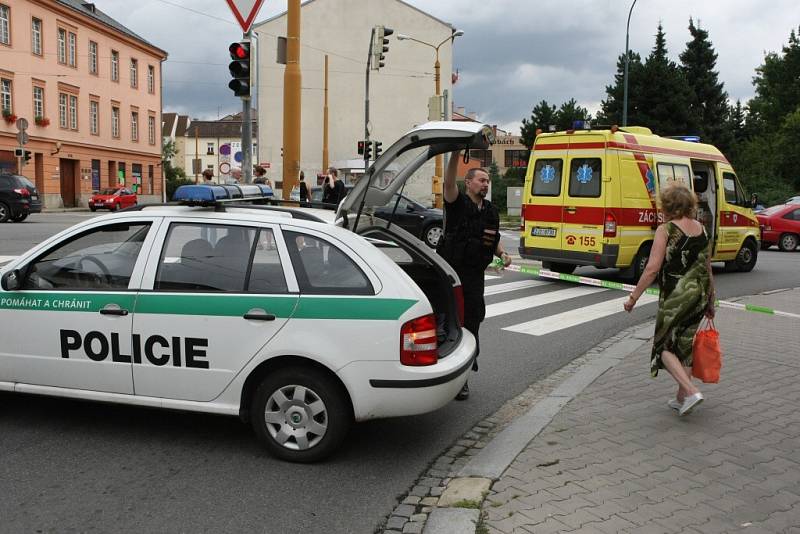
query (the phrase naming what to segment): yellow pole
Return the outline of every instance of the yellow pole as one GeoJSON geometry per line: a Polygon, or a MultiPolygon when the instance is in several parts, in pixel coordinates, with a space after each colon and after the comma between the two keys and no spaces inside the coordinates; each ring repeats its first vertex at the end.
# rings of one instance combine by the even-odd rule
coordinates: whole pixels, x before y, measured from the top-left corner
{"type": "Polygon", "coordinates": [[[284,200],[289,200],[292,189],[297,184],[300,167],[301,141],[300,129],[301,123],[301,87],[302,77],[300,69],[300,15],[301,0],[288,0],[287,11],[287,62],[284,75],[284,105],[283,128],[283,178],[282,195],[284,200]]]}
{"type": "MultiPolygon", "coordinates": [[[[443,156],[440,154],[435,157],[435,175],[432,180],[432,187],[434,198],[434,206],[437,208],[443,208],[442,186],[443,166],[443,156]]],[[[435,71],[435,95],[439,98],[441,89],[440,86],[440,71],[439,50],[437,46],[436,51],[436,59],[434,67],[435,71]]]]}
{"type": "Polygon", "coordinates": [[[322,161],[322,173],[326,173],[329,166],[329,138],[328,125],[329,127],[328,100],[329,74],[328,67],[329,63],[328,54],[325,55],[324,70],[324,98],[323,121],[323,138],[322,161]]]}

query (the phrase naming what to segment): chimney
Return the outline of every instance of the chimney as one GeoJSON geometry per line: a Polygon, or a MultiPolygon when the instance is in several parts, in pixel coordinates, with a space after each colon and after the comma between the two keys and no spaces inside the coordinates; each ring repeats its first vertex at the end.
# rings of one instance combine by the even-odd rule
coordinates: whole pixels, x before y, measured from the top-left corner
{"type": "Polygon", "coordinates": [[[84,8],[91,12],[92,13],[96,13],[96,8],[94,3],[91,3],[87,2],[82,4],[84,8]]]}

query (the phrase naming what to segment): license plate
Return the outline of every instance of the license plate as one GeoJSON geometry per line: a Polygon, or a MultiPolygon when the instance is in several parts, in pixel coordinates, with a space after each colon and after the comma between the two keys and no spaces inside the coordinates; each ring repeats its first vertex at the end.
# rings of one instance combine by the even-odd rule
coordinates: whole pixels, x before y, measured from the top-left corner
{"type": "Polygon", "coordinates": [[[556,237],[557,230],[555,228],[537,227],[533,227],[531,233],[531,235],[535,237],[556,237]]]}
{"type": "Polygon", "coordinates": [[[38,195],[31,195],[31,199],[34,200],[38,200],[38,195]]]}
{"type": "Polygon", "coordinates": [[[98,205],[103,205],[104,202],[102,201],[95,201],[95,204],[98,205]]]}

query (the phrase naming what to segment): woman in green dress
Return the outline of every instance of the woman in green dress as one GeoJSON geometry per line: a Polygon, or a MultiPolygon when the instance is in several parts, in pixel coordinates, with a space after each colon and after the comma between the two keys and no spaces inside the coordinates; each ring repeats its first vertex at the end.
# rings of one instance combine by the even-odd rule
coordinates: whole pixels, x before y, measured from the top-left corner
{"type": "Polygon", "coordinates": [[[656,377],[660,369],[666,369],[678,383],[678,389],[675,399],[671,399],[667,404],[682,416],[688,414],[704,400],[703,395],[692,382],[692,348],[694,336],[703,317],[714,318],[714,286],[710,263],[711,243],[702,224],[695,219],[697,200],[695,194],[684,185],[675,183],[662,189],[659,199],[666,222],[657,228],[648,263],[637,285],[624,305],[626,311],[631,312],[642,293],[658,278],[660,293],[653,348],[650,362],[651,376],[656,377]]]}

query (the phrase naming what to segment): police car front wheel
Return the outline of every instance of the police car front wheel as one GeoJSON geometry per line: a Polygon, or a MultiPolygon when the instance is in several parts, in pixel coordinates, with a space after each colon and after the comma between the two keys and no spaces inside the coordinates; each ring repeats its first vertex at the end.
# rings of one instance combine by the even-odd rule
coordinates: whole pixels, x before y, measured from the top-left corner
{"type": "Polygon", "coordinates": [[[258,388],[253,399],[251,414],[251,423],[260,440],[273,455],[284,460],[299,462],[311,462],[320,460],[330,455],[340,444],[346,435],[352,420],[348,399],[337,383],[317,369],[296,367],[280,369],[267,375],[258,388]]]}

